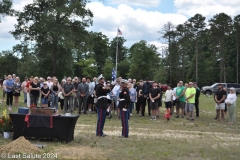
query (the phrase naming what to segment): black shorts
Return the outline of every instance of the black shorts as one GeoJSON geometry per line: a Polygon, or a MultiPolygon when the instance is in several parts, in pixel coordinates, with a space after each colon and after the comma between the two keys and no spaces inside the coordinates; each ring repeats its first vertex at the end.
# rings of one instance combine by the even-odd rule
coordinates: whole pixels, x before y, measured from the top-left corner
{"type": "Polygon", "coordinates": [[[166,108],[170,108],[170,110],[172,106],[172,102],[170,100],[169,102],[165,102],[165,106],[166,108]]]}
{"type": "Polygon", "coordinates": [[[20,93],[13,93],[13,96],[20,96],[20,93]]]}
{"type": "Polygon", "coordinates": [[[175,100],[173,100],[172,106],[176,106],[177,101],[175,100]]]}
{"type": "Polygon", "coordinates": [[[157,110],[158,108],[158,101],[155,100],[154,102],[150,101],[150,106],[152,110],[157,110]]]}
{"type": "Polygon", "coordinates": [[[89,104],[93,104],[94,102],[94,97],[90,96],[89,95],[87,103],[89,104]]]}

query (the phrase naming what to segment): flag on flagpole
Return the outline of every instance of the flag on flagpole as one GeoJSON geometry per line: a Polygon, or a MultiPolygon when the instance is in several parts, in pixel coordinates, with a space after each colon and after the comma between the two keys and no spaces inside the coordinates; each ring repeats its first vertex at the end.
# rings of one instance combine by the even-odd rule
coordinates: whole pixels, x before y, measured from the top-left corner
{"type": "Polygon", "coordinates": [[[118,29],[118,35],[122,35],[122,33],[120,29],[118,29]]]}
{"type": "Polygon", "coordinates": [[[112,70],[112,80],[113,82],[116,78],[116,71],[114,67],[112,70]]]}

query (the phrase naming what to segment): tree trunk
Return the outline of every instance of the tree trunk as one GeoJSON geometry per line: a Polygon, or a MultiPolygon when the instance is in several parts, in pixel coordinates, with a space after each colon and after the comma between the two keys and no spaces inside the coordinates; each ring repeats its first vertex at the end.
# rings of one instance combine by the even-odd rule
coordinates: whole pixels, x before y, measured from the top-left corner
{"type": "Polygon", "coordinates": [[[220,81],[221,83],[224,82],[224,77],[223,79],[224,75],[224,57],[223,53],[224,55],[223,50],[223,41],[221,38],[220,43],[220,48],[219,52],[220,58],[220,81]]]}
{"type": "Polygon", "coordinates": [[[239,57],[239,45],[237,37],[236,39],[236,47],[237,51],[236,60],[237,58],[236,67],[236,83],[238,83],[238,73],[239,75],[238,71],[239,61],[238,55],[239,57]]]}
{"type": "Polygon", "coordinates": [[[198,44],[196,40],[196,52],[195,50],[196,54],[196,82],[198,82],[198,44]]]}
{"type": "Polygon", "coordinates": [[[52,67],[51,74],[50,76],[56,76],[57,64],[57,45],[56,43],[53,47],[52,54],[51,55],[52,65],[51,69],[52,67]]]}

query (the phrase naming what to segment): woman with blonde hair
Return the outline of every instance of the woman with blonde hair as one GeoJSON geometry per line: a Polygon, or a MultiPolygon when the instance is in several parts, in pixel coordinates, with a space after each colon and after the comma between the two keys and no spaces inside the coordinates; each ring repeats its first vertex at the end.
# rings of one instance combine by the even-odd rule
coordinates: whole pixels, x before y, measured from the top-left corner
{"type": "Polygon", "coordinates": [[[41,88],[40,87],[40,83],[38,83],[38,77],[36,77],[32,80],[34,81],[29,85],[30,95],[30,104],[33,105],[37,106],[37,104],[39,97],[41,88]]]}
{"type": "Polygon", "coordinates": [[[52,107],[51,105],[52,109],[54,106],[58,111],[58,97],[59,99],[58,95],[60,91],[61,88],[60,87],[58,83],[58,79],[55,78],[53,82],[53,86],[52,84],[51,89],[52,97],[51,95],[52,99],[52,107]]]}
{"type": "Polygon", "coordinates": [[[13,89],[14,103],[17,108],[18,106],[19,99],[21,88],[20,78],[18,76],[17,78],[16,76],[15,81],[13,85],[13,89]]]}
{"type": "Polygon", "coordinates": [[[225,102],[227,104],[229,119],[229,124],[233,124],[235,121],[235,115],[236,103],[237,97],[235,91],[235,90],[232,86],[230,89],[230,93],[228,94],[226,99],[225,102]]]}

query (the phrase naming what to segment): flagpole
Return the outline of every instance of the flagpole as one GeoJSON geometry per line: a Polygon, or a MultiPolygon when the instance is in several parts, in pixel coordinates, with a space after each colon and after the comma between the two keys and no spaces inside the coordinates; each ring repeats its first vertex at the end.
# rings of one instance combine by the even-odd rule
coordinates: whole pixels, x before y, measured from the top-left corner
{"type": "Polygon", "coordinates": [[[116,79],[117,77],[117,64],[118,50],[118,29],[117,32],[117,40],[116,53],[116,72],[115,70],[116,74],[116,79]]]}

